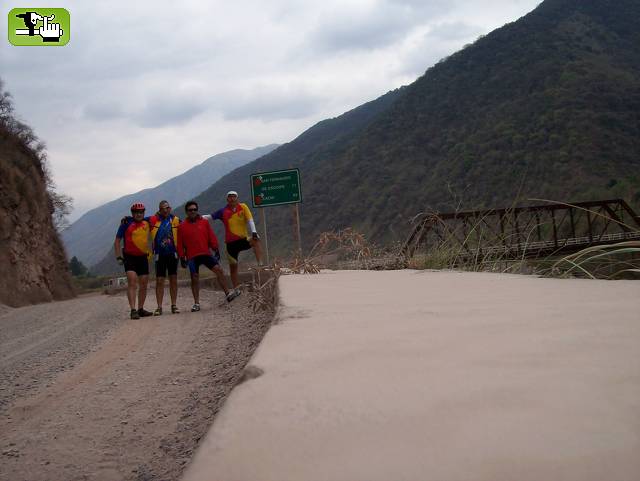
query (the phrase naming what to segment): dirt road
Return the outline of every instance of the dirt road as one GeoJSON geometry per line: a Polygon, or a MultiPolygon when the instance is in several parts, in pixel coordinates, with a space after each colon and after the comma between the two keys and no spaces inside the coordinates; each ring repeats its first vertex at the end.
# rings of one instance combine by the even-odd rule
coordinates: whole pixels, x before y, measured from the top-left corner
{"type": "MultiPolygon", "coordinates": [[[[248,305],[248,295],[244,294],[227,306],[221,292],[202,291],[202,312],[146,318],[135,321],[127,319],[128,306],[124,295],[83,297],[73,300],[0,311],[0,479],[10,481],[101,480],[176,480],[228,394],[239,378],[246,363],[268,327],[271,315],[254,315],[248,305]]],[[[182,311],[188,311],[190,293],[181,289],[179,296],[182,311]]]]}

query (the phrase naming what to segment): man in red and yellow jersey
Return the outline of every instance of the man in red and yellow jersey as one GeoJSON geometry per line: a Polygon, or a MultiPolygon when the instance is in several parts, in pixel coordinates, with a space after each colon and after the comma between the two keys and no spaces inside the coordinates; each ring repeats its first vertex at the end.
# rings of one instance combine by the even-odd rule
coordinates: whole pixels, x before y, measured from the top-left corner
{"type": "Polygon", "coordinates": [[[218,210],[209,216],[205,215],[204,218],[218,219],[223,222],[225,229],[225,242],[231,277],[234,288],[239,295],[238,260],[239,252],[253,248],[257,262],[261,265],[261,252],[260,239],[256,229],[252,214],[247,205],[243,203],[238,202],[238,195],[236,191],[229,191],[227,194],[227,205],[223,208],[218,210]]]}
{"type": "Polygon", "coordinates": [[[181,247],[181,262],[184,268],[188,265],[191,275],[191,287],[194,300],[194,304],[191,309],[192,312],[200,311],[199,294],[199,266],[203,265],[211,270],[216,276],[225,293],[227,302],[231,302],[237,295],[235,291],[229,291],[220,263],[220,259],[218,241],[208,221],[198,214],[198,204],[192,200],[185,204],[187,218],[178,226],[178,243],[181,247]]]}
{"type": "Polygon", "coordinates": [[[128,282],[127,295],[131,311],[130,315],[131,319],[137,319],[141,317],[152,316],[151,312],[144,310],[148,280],[149,268],[148,260],[149,252],[149,241],[150,227],[149,222],[144,219],[145,207],[143,203],[134,203],[131,207],[132,217],[126,217],[118,229],[114,243],[115,254],[118,261],[124,268],[128,282]],[[136,309],[136,289],[137,291],[138,309],[136,309]],[[124,252],[121,244],[124,241],[124,252]]]}

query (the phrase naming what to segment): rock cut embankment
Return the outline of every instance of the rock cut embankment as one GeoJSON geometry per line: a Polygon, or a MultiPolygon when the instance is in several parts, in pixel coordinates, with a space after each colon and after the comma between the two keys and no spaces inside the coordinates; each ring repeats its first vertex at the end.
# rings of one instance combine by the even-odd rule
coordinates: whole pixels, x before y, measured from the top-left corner
{"type": "Polygon", "coordinates": [[[15,307],[31,303],[45,302],[73,297],[73,290],[65,252],[52,221],[53,203],[47,190],[46,177],[40,156],[29,145],[25,140],[0,123],[0,267],[0,303],[15,307]]]}

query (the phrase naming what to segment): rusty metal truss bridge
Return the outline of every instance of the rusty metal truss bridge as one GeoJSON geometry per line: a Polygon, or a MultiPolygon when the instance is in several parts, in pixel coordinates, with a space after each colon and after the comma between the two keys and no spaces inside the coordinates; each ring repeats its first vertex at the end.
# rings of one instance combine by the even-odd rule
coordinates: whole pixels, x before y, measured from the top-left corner
{"type": "Polygon", "coordinates": [[[411,257],[418,251],[428,252],[433,249],[443,248],[457,250],[461,259],[470,257],[512,259],[544,257],[575,252],[590,246],[604,245],[640,239],[640,218],[623,199],[569,203],[550,203],[525,207],[445,213],[424,213],[413,219],[414,228],[401,249],[405,257],[411,257]]]}

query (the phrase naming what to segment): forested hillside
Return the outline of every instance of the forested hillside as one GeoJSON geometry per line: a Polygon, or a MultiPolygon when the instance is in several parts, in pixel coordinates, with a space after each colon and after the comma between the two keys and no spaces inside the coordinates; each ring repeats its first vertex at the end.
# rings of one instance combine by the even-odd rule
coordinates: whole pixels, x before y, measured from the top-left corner
{"type": "MultiPolygon", "coordinates": [[[[501,207],[532,198],[572,201],[621,196],[638,209],[640,198],[640,4],[637,0],[547,0],[530,14],[493,32],[427,70],[415,83],[337,118],[320,123],[289,144],[223,178],[198,198],[205,210],[222,204],[225,190],[235,187],[248,202],[249,173],[288,167],[301,168],[304,202],[301,207],[302,232],[308,246],[321,231],[352,226],[381,243],[405,237],[407,218],[425,209],[451,210],[454,204],[462,208],[501,207]],[[341,129],[338,122],[366,111],[367,119],[352,129],[341,129]],[[385,105],[374,112],[366,108],[385,105]]],[[[270,240],[284,248],[290,244],[291,216],[287,207],[269,209],[270,240]]]]}

